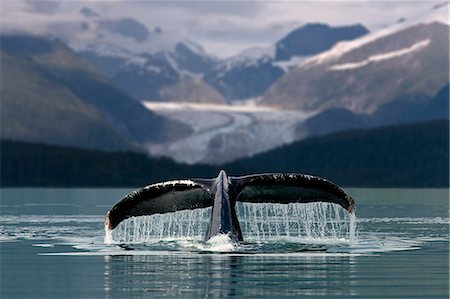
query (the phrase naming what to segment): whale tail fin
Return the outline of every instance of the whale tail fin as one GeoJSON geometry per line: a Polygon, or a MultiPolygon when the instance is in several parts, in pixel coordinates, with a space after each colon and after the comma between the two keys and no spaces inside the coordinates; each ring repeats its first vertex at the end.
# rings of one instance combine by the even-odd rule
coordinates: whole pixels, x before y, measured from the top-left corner
{"type": "MultiPolygon", "coordinates": [[[[353,199],[344,192],[341,188],[327,180],[314,176],[299,174],[284,174],[269,173],[237,177],[230,177],[230,190],[229,199],[234,208],[235,202],[264,203],[280,203],[284,204],[291,203],[327,202],[338,204],[352,214],[355,208],[353,199]]],[[[105,223],[108,229],[113,229],[121,222],[130,217],[172,212],[188,209],[206,208],[214,205],[214,187],[216,183],[216,179],[194,179],[190,180],[171,181],[149,185],[129,194],[113,206],[106,216],[105,223]]]]}
{"type": "Polygon", "coordinates": [[[235,188],[237,196],[235,201],[255,203],[283,203],[281,204],[294,203],[325,202],[334,203],[340,205],[350,213],[354,212],[355,207],[354,200],[349,196],[339,187],[333,183],[325,179],[316,176],[301,174],[289,174],[267,173],[263,174],[235,177],[231,177],[231,181],[235,188]]]}
{"type": "Polygon", "coordinates": [[[137,216],[150,215],[158,213],[165,213],[188,209],[206,208],[212,206],[213,202],[213,198],[208,191],[214,180],[202,179],[197,180],[191,180],[169,181],[161,183],[152,184],[139,189],[129,194],[113,206],[106,216],[105,223],[108,229],[113,229],[122,221],[130,217],[137,216]]]}

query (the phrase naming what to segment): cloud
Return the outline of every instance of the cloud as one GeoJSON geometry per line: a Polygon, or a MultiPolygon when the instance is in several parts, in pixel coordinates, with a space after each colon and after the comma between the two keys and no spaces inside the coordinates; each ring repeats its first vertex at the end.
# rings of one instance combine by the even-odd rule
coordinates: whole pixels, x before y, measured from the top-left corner
{"type": "Polygon", "coordinates": [[[80,13],[86,17],[89,18],[93,18],[100,17],[100,15],[98,13],[87,7],[84,7],[80,9],[80,13]]]}
{"type": "Polygon", "coordinates": [[[159,9],[159,8],[184,11],[186,15],[192,14],[198,16],[232,16],[253,17],[257,16],[260,11],[264,9],[264,2],[250,1],[223,1],[212,0],[208,1],[157,1],[153,2],[137,1],[138,4],[146,7],[150,7],[154,9],[159,9]]]}
{"type": "Polygon", "coordinates": [[[60,8],[61,4],[61,2],[56,0],[50,1],[41,1],[29,0],[25,0],[25,2],[28,6],[31,11],[36,13],[43,14],[53,14],[57,12],[60,8]]]}
{"type": "Polygon", "coordinates": [[[124,19],[110,20],[100,20],[98,23],[100,27],[105,29],[113,33],[119,34],[123,36],[131,38],[138,42],[142,42],[148,39],[150,33],[146,26],[139,22],[131,18],[122,18],[124,19]]]}
{"type": "Polygon", "coordinates": [[[372,29],[395,23],[400,18],[410,19],[431,10],[432,6],[443,1],[282,1],[132,1],[46,1],[19,0],[1,3],[3,8],[0,12],[0,27],[4,30],[16,29],[47,33],[53,30],[69,39],[74,29],[88,18],[79,12],[84,8],[99,13],[103,19],[113,20],[131,18],[143,24],[150,30],[160,26],[165,34],[183,36],[202,45],[207,51],[220,56],[227,56],[235,54],[249,47],[271,45],[294,29],[308,22],[321,22],[336,26],[360,23],[372,29]]]}

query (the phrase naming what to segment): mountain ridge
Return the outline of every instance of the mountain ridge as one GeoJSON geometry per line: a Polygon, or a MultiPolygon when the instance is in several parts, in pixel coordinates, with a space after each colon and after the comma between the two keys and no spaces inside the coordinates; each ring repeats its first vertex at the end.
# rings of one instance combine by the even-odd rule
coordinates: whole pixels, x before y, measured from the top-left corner
{"type": "Polygon", "coordinates": [[[153,33],[148,29],[145,35],[142,31],[142,25],[135,20],[109,20],[107,26],[102,23],[101,15],[96,15],[88,20],[90,25],[88,30],[101,33],[101,40],[95,40],[76,45],[76,51],[89,62],[97,67],[119,87],[134,97],[142,101],[176,101],[195,102],[195,98],[189,97],[182,99],[175,99],[167,97],[160,90],[182,83],[184,77],[192,77],[189,81],[197,80],[197,85],[203,90],[214,88],[223,98],[221,102],[232,102],[261,96],[271,84],[281,77],[293,62],[288,61],[300,55],[311,55],[330,48],[338,41],[353,39],[369,32],[361,25],[334,27],[322,24],[307,24],[289,33],[273,45],[275,51],[271,54],[252,57],[241,55],[221,60],[207,53],[198,45],[189,40],[180,37],[170,36],[163,32],[153,33]],[[139,40],[129,32],[115,31],[123,22],[138,29],[136,33],[139,40]],[[129,38],[132,50],[128,50],[115,40],[122,40],[124,36],[129,38]],[[314,42],[309,37],[314,34],[320,39],[320,47],[307,45],[314,42]],[[290,55],[283,57],[279,55],[283,45],[284,52],[289,51],[290,55]],[[155,41],[156,46],[152,46],[151,41],[155,41]],[[148,45],[149,49],[145,50],[144,45],[148,45]],[[157,44],[168,44],[162,47],[157,44]],[[296,32],[302,32],[299,36],[296,32]],[[309,49],[306,53],[303,49],[309,49]]]}
{"type": "Polygon", "coordinates": [[[145,107],[110,84],[108,79],[102,76],[90,65],[76,56],[65,44],[58,40],[22,35],[2,35],[1,39],[2,83],[0,87],[2,96],[2,108],[1,112],[2,124],[1,132],[2,138],[16,139],[66,145],[83,145],[89,148],[114,149],[139,148],[142,143],[159,141],[175,137],[179,134],[186,134],[189,130],[182,125],[165,119],[148,111],[145,107]],[[155,131],[148,131],[151,127],[155,131]]]}
{"type": "Polygon", "coordinates": [[[221,92],[228,101],[232,102],[262,96],[270,87],[275,82],[279,79],[292,67],[296,64],[298,59],[302,59],[320,53],[333,47],[337,42],[347,40],[352,40],[362,36],[368,33],[367,29],[361,25],[340,26],[332,27],[326,24],[308,23],[290,32],[275,43],[270,51],[253,51],[254,53],[247,51],[218,63],[214,66],[211,72],[206,74],[207,82],[221,92]]]}
{"type": "Polygon", "coordinates": [[[311,110],[319,110],[338,107],[346,108],[352,111],[362,113],[373,113],[380,105],[385,104],[402,94],[409,93],[423,93],[427,95],[432,95],[448,82],[448,34],[449,26],[443,23],[433,22],[431,23],[415,25],[371,41],[333,58],[333,50],[330,51],[330,58],[326,59],[325,54],[319,54],[320,59],[314,57],[289,72],[272,85],[263,97],[261,103],[290,109],[311,110]]]}
{"type": "Polygon", "coordinates": [[[362,24],[356,24],[344,26],[334,27],[321,23],[309,23],[301,27],[292,31],[283,38],[276,42],[275,61],[288,60],[295,56],[309,56],[317,54],[330,49],[338,42],[342,41],[351,40],[369,33],[369,32],[362,24]],[[304,45],[298,46],[298,42],[302,43],[304,45]]]}

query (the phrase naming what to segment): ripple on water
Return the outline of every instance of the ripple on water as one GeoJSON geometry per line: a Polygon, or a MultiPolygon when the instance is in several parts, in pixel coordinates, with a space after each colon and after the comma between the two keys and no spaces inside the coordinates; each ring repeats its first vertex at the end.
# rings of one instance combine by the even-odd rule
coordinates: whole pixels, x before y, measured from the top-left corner
{"type": "MultiPolygon", "coordinates": [[[[209,211],[198,212],[199,227],[191,227],[192,236],[182,235],[151,236],[138,242],[110,242],[113,244],[104,244],[103,216],[91,215],[30,215],[2,216],[0,220],[0,242],[18,242],[22,240],[31,240],[36,248],[54,249],[54,252],[47,252],[43,254],[74,255],[147,255],[170,254],[206,254],[227,253],[231,255],[306,255],[310,254],[321,255],[356,255],[409,250],[417,250],[430,242],[448,242],[448,229],[449,219],[440,217],[402,218],[360,218],[356,221],[361,224],[356,231],[354,240],[349,237],[350,222],[344,217],[330,225],[314,223],[319,229],[333,228],[329,231],[347,233],[324,236],[319,235],[295,234],[287,229],[298,220],[288,220],[286,225],[285,219],[280,218],[273,221],[284,234],[265,234],[264,237],[252,235],[251,232],[263,226],[253,226],[244,218],[242,222],[248,229],[244,231],[245,242],[236,244],[231,241],[227,235],[218,236],[207,242],[203,241],[204,229],[209,217],[209,211]],[[383,231],[383,225],[393,223],[402,224],[402,231],[383,231]],[[433,227],[433,233],[417,234],[417,228],[427,231],[428,227],[433,227]],[[344,230],[336,229],[337,224],[345,226],[344,230]]],[[[258,223],[264,221],[265,210],[260,210],[259,214],[249,210],[248,216],[258,223]]],[[[181,217],[181,225],[188,224],[191,218],[187,214],[181,217]]],[[[171,225],[177,231],[177,225],[172,216],[171,225]]],[[[146,230],[149,226],[147,217],[147,223],[141,223],[146,230]]],[[[295,215],[299,211],[290,210],[295,215]]],[[[272,226],[272,231],[276,231],[276,226],[272,226]]],[[[326,219],[330,213],[324,213],[326,219]]],[[[299,227],[294,225],[297,232],[299,227]]],[[[186,232],[190,229],[185,226],[186,232]]]]}

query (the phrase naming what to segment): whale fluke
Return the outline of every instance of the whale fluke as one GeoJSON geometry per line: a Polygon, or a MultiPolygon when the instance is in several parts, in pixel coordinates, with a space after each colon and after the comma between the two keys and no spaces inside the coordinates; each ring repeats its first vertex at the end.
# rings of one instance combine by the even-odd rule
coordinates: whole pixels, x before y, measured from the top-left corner
{"type": "Polygon", "coordinates": [[[107,213],[105,223],[109,229],[113,229],[122,221],[130,217],[174,212],[179,210],[203,208],[212,206],[212,198],[209,192],[205,189],[205,185],[198,184],[191,180],[179,180],[153,184],[141,188],[129,194],[113,206],[111,210],[107,213]]]}
{"type": "Polygon", "coordinates": [[[113,229],[121,222],[130,217],[172,212],[180,210],[212,207],[211,218],[206,236],[207,240],[219,234],[229,234],[234,241],[242,241],[243,239],[235,209],[236,201],[255,203],[279,203],[283,204],[292,203],[327,202],[338,204],[351,213],[355,211],[354,200],[335,184],[323,178],[302,174],[279,174],[273,173],[260,174],[237,177],[229,177],[223,169],[215,179],[196,179],[171,181],[149,185],[135,191],[125,197],[113,206],[106,216],[105,223],[108,229],[113,229]]]}
{"type": "Polygon", "coordinates": [[[281,204],[294,203],[325,202],[335,203],[340,205],[349,212],[354,212],[354,200],[349,196],[339,187],[333,183],[325,179],[316,176],[301,174],[258,174],[239,177],[231,177],[231,182],[235,185],[237,196],[236,201],[258,203],[283,203],[281,204]]]}

